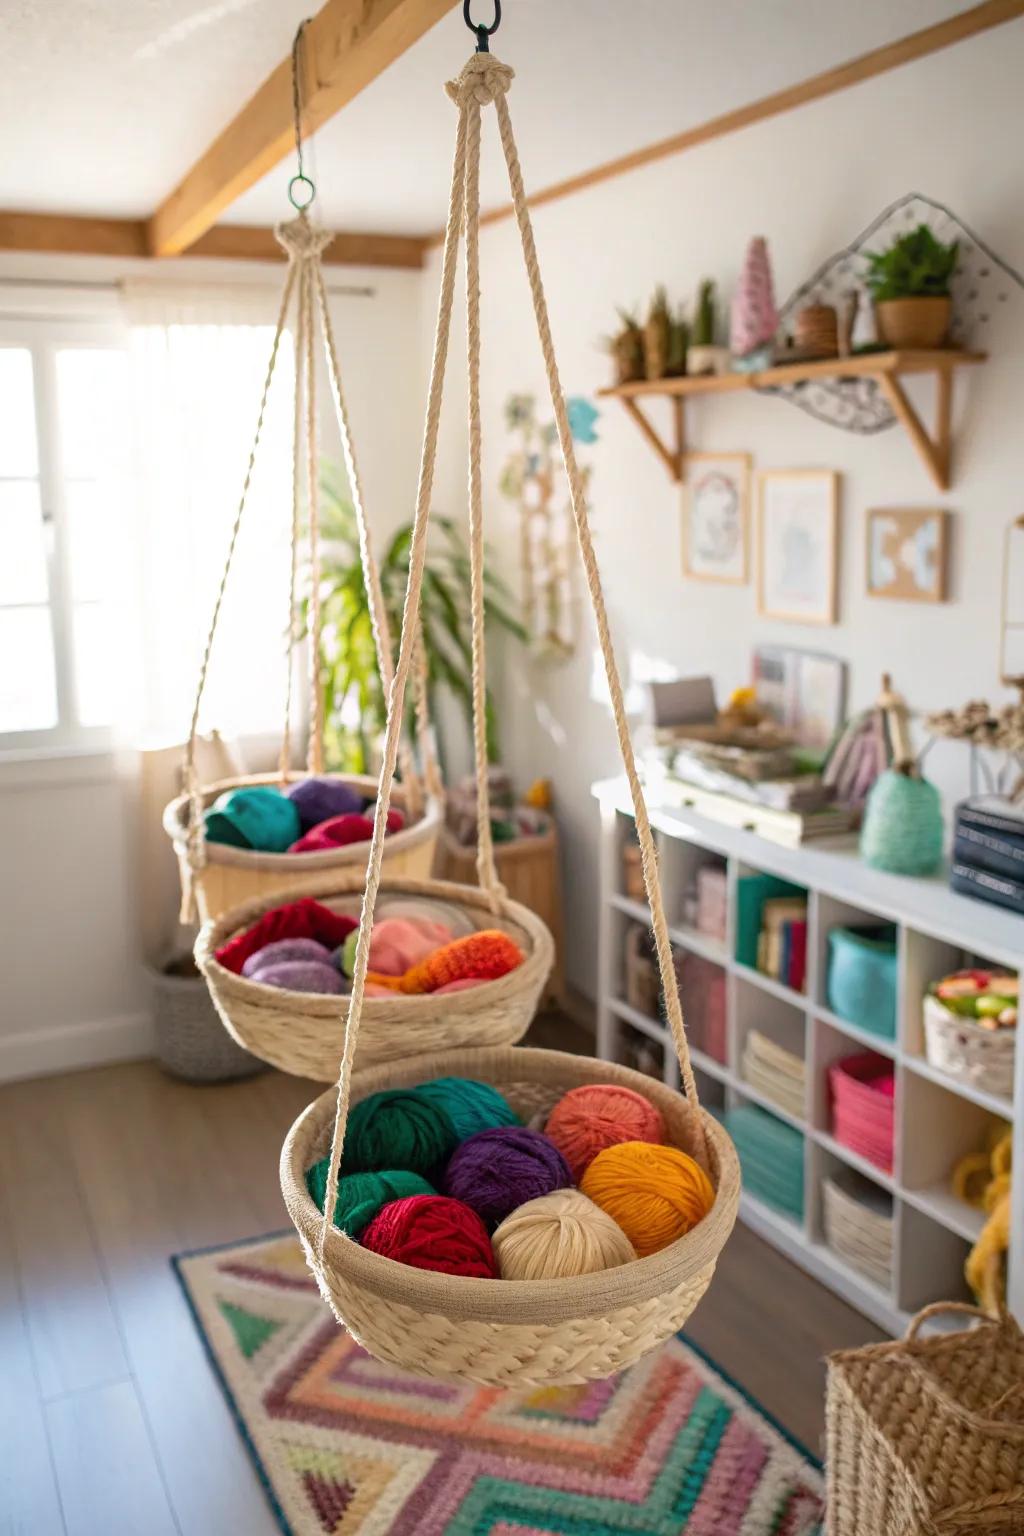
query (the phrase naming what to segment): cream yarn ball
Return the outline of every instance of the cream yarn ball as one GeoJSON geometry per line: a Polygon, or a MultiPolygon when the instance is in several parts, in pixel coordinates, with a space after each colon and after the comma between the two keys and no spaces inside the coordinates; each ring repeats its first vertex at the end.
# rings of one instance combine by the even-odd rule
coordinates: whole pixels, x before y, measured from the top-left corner
{"type": "Polygon", "coordinates": [[[615,1267],[637,1258],[632,1245],[618,1224],[577,1188],[564,1188],[529,1201],[514,1210],[493,1232],[492,1242],[503,1280],[537,1280],[567,1278],[615,1267]]]}

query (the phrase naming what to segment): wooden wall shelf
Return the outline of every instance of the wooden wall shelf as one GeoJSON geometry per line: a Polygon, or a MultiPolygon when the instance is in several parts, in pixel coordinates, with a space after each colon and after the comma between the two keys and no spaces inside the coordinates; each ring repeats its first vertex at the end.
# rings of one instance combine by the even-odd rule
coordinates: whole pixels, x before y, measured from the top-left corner
{"type": "Polygon", "coordinates": [[[619,399],[664,464],[673,482],[681,481],[686,453],[685,402],[689,397],[765,390],[826,379],[867,378],[875,380],[939,489],[946,490],[950,486],[952,381],[954,369],[983,362],[987,354],[954,350],[920,350],[862,354],[848,358],[783,364],[759,372],[638,381],[598,390],[599,396],[619,399]],[[930,435],[901,386],[902,375],[934,374],[936,387],[935,432],[930,435]],[[649,397],[669,398],[673,406],[673,443],[666,443],[641,408],[640,402],[649,397]]]}

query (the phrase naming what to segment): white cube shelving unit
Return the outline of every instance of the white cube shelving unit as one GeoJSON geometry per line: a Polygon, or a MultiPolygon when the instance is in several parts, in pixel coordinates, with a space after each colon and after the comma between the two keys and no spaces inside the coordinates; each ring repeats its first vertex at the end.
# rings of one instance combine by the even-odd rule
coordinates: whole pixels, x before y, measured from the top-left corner
{"type": "MultiPolygon", "coordinates": [[[[722,966],[726,992],[726,1060],[721,1063],[699,1049],[691,1052],[702,1099],[714,1110],[752,1102],[803,1134],[805,1151],[803,1220],[794,1220],[744,1192],[740,1218],[886,1330],[901,1333],[914,1312],[930,1301],[964,1298],[963,1262],[985,1218],[952,1194],[949,1181],[952,1166],[965,1152],[977,1150],[992,1113],[1014,1124],[1014,1167],[1024,1171],[1024,1049],[1017,1052],[1015,1094],[1006,1100],[947,1077],[927,1063],[923,1047],[922,1000],[930,982],[974,956],[1018,973],[1024,968],[1024,917],[952,893],[942,879],[920,880],[874,872],[861,862],[853,845],[815,844],[792,850],[682,809],[649,804],[673,946],[722,966]],[[895,923],[898,936],[898,1015],[895,1039],[888,1041],[832,1014],[826,1003],[828,935],[832,926],[867,922],[895,923]],[[806,990],[800,994],[734,959],[736,880],[745,873],[774,874],[808,891],[808,960],[806,990]],[[896,1076],[894,1169],[889,1175],[838,1143],[831,1134],[827,1068],[831,1062],[866,1048],[893,1059],[896,1076]],[[825,1244],[821,1181],[842,1168],[852,1168],[872,1181],[892,1203],[894,1246],[892,1285],[884,1288],[865,1277],[825,1244]],[[740,1068],[744,1036],[752,1026],[764,1031],[807,1062],[807,1094],[802,1117],[785,1113],[743,1081],[740,1068]],[[683,899],[698,866],[711,860],[725,865],[728,895],[726,940],[719,944],[683,925],[683,899]]],[[[602,824],[598,1055],[617,1060],[630,1033],[654,1043],[668,1085],[679,1086],[678,1066],[664,1022],[637,1011],[625,1001],[623,958],[625,933],[632,922],[649,923],[647,905],[624,894],[622,849],[634,832],[632,805],[625,779],[595,784],[602,824]]],[[[1024,1173],[1017,1174],[1008,1279],[1010,1308],[1024,1322],[1024,1173]]]]}

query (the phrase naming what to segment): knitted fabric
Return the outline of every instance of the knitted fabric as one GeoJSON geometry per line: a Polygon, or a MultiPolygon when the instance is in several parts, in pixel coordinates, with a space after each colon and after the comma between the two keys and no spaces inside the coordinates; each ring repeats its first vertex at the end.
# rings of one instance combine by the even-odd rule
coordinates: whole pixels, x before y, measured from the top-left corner
{"type": "Polygon", "coordinates": [[[327,965],[332,965],[332,952],[313,938],[289,938],[274,941],[254,953],[243,963],[241,974],[246,977],[252,977],[258,971],[270,965],[282,962],[307,961],[327,965]]]}
{"type": "Polygon", "coordinates": [[[302,833],[334,817],[349,814],[359,814],[364,810],[365,796],[348,784],[333,778],[313,776],[304,779],[293,785],[286,792],[298,811],[302,833]]]}

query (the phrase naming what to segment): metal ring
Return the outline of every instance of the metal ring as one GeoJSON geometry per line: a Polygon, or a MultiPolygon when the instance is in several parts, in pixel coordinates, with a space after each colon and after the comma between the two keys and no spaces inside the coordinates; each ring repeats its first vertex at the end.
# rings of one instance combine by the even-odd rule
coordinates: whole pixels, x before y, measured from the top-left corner
{"type": "Polygon", "coordinates": [[[293,207],[300,212],[309,207],[316,196],[316,190],[315,185],[309,177],[300,172],[291,178],[289,182],[287,195],[293,207]],[[295,189],[300,186],[308,189],[308,193],[297,198],[295,189]]]}
{"type": "Polygon", "coordinates": [[[464,0],[463,9],[464,21],[468,28],[477,35],[477,52],[489,52],[488,39],[499,27],[501,20],[501,0],[493,0],[495,13],[493,23],[489,26],[476,23],[472,20],[470,12],[471,0],[464,0]]]}

